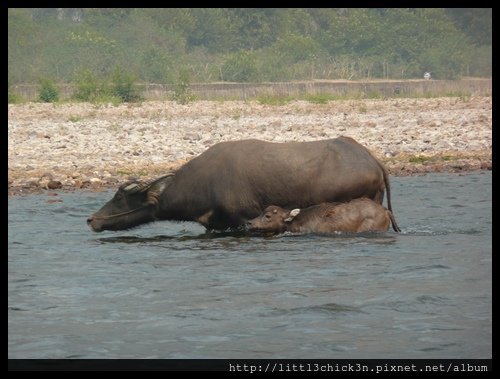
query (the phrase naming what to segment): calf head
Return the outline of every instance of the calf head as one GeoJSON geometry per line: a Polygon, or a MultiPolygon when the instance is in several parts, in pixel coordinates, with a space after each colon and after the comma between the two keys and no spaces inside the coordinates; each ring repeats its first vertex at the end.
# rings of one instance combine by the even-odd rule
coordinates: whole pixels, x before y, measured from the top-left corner
{"type": "Polygon", "coordinates": [[[143,183],[134,181],[123,184],[118,190],[112,199],[105,204],[102,208],[87,219],[87,223],[93,231],[99,232],[105,230],[122,230],[132,228],[142,224],[154,221],[159,209],[159,197],[165,188],[167,178],[174,174],[168,174],[158,179],[143,183]]]}
{"type": "Polygon", "coordinates": [[[300,209],[288,210],[282,208],[278,206],[272,205],[266,208],[263,213],[252,220],[248,221],[247,226],[248,230],[252,231],[267,232],[277,233],[281,233],[287,230],[288,224],[300,213],[300,209]]]}

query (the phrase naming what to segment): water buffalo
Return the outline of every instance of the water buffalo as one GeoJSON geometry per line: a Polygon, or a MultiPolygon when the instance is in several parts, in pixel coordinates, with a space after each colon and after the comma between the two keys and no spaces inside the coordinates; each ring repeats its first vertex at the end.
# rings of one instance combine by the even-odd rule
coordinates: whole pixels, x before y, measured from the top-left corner
{"type": "Polygon", "coordinates": [[[216,144],[178,169],[150,182],[129,182],[122,185],[112,199],[86,221],[93,231],[122,230],[158,220],[196,221],[211,230],[223,230],[245,226],[246,222],[260,214],[267,205],[274,204],[290,209],[301,208],[324,202],[345,201],[366,196],[381,204],[387,188],[387,204],[391,211],[389,178],[385,168],[367,149],[348,136],[334,139],[306,142],[274,143],[256,140],[229,141],[216,144]]]}
{"type": "Polygon", "coordinates": [[[288,231],[294,233],[322,233],[347,232],[387,231],[391,223],[395,231],[399,230],[391,212],[379,204],[368,198],[359,198],[346,203],[324,203],[303,209],[288,210],[274,205],[267,207],[261,215],[249,221],[246,225],[250,231],[281,233],[288,231]]]}

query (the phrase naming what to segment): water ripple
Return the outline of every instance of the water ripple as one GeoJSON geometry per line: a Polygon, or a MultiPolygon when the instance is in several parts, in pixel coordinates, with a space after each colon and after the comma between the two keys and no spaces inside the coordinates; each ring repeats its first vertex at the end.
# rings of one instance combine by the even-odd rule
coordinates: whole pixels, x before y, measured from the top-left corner
{"type": "Polygon", "coordinates": [[[200,224],[161,221],[128,231],[93,233],[84,222],[91,209],[99,209],[114,193],[77,193],[64,195],[64,203],[46,204],[46,194],[9,198],[8,231],[8,344],[9,358],[243,358],[253,354],[260,357],[315,358],[330,356],[354,359],[373,356],[384,358],[491,357],[492,325],[492,176],[490,172],[463,176],[442,174],[391,178],[393,207],[403,232],[326,235],[282,235],[265,238],[241,232],[207,233],[200,224]]]}
{"type": "Polygon", "coordinates": [[[338,314],[355,312],[356,313],[362,313],[363,311],[358,307],[350,306],[341,304],[333,303],[326,303],[324,304],[307,306],[305,307],[299,307],[287,309],[280,308],[276,308],[272,310],[271,315],[275,316],[278,315],[299,315],[305,313],[316,313],[328,315],[333,315],[338,314]]]}

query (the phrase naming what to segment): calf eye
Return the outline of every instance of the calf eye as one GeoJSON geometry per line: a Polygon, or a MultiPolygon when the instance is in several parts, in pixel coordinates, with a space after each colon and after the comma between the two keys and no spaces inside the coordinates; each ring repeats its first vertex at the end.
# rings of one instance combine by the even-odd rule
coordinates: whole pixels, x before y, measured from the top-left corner
{"type": "Polygon", "coordinates": [[[271,217],[271,215],[269,214],[265,214],[265,218],[268,219],[272,218],[271,217]]]}

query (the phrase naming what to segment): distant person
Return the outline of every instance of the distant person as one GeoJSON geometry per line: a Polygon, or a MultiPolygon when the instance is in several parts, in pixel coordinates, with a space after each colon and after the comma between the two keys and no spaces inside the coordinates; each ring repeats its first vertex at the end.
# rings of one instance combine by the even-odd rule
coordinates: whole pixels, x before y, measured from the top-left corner
{"type": "Polygon", "coordinates": [[[429,72],[425,72],[424,75],[424,79],[428,80],[431,79],[431,73],[429,72]]]}

